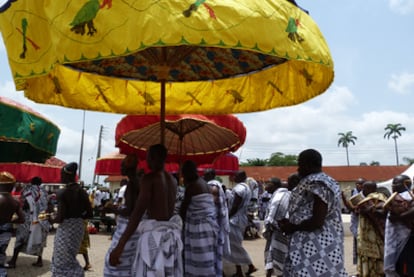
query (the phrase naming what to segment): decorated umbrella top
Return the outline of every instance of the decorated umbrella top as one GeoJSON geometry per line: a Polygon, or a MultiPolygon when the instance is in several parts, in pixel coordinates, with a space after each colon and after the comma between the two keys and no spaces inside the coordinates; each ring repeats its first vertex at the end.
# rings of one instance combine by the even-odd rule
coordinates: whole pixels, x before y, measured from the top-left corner
{"type": "Polygon", "coordinates": [[[333,80],[333,63],[329,49],[317,25],[308,14],[286,0],[232,0],[228,1],[208,0],[173,1],[167,0],[117,1],[112,4],[112,0],[58,1],[10,1],[0,1],[0,29],[7,49],[9,61],[17,90],[24,90],[27,97],[37,102],[60,105],[75,108],[129,114],[159,114],[166,102],[165,114],[193,113],[198,114],[223,114],[252,112],[301,103],[322,93],[328,88],[333,80]],[[164,85],[162,94],[159,83],[164,85]]]}
{"type": "Polygon", "coordinates": [[[57,143],[60,133],[60,129],[53,123],[34,110],[19,103],[1,96],[0,98],[0,162],[20,162],[27,161],[44,163],[50,157],[56,154],[57,143]]]}

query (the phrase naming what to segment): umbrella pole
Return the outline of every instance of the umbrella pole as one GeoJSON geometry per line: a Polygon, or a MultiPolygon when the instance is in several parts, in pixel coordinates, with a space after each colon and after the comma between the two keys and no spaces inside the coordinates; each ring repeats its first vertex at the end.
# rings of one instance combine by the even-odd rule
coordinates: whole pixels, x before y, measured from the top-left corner
{"type": "Polygon", "coordinates": [[[160,111],[160,134],[160,142],[163,146],[164,145],[165,139],[165,90],[166,82],[167,81],[163,80],[161,82],[161,101],[160,106],[161,104],[160,111]]]}

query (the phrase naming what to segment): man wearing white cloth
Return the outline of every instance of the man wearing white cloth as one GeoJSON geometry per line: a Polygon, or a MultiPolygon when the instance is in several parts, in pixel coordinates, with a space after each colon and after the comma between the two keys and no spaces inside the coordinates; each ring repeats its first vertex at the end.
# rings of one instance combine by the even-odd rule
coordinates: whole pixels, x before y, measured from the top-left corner
{"type": "Polygon", "coordinates": [[[115,248],[111,251],[109,258],[109,262],[111,266],[118,266],[120,263],[120,258],[128,240],[134,233],[138,226],[139,236],[137,247],[137,253],[133,268],[134,275],[139,277],[148,276],[183,276],[182,253],[183,247],[181,237],[182,221],[178,215],[174,215],[174,211],[177,187],[177,182],[175,178],[164,169],[167,150],[162,144],[157,144],[150,147],[147,156],[147,162],[151,172],[143,176],[140,183],[140,190],[137,202],[132,213],[127,226],[118,243],[115,248]]]}
{"type": "MultiPolygon", "coordinates": [[[[412,208],[401,214],[397,214],[391,210],[388,215],[386,222],[385,230],[384,253],[384,272],[387,277],[414,276],[414,233],[410,227],[405,223],[413,222],[414,218],[413,213],[414,213],[414,209],[412,208]]],[[[412,198],[410,190],[412,185],[410,177],[406,175],[398,175],[393,179],[392,188],[393,192],[397,192],[401,198],[409,202],[412,198]]]]}
{"type": "Polygon", "coordinates": [[[289,241],[289,237],[280,230],[277,221],[285,217],[288,211],[288,207],[291,192],[286,188],[282,187],[282,183],[279,178],[273,177],[268,182],[265,187],[266,191],[272,195],[270,202],[265,215],[264,224],[265,230],[263,234],[266,240],[265,253],[265,264],[266,276],[270,277],[273,273],[277,276],[282,276],[283,274],[284,262],[287,256],[289,241]]]}
{"type": "Polygon", "coordinates": [[[240,170],[235,173],[234,180],[237,184],[232,190],[232,203],[229,214],[230,228],[230,233],[229,238],[231,251],[230,255],[225,255],[225,259],[236,266],[236,272],[233,276],[239,277],[244,275],[242,271],[242,265],[248,265],[248,270],[245,275],[249,275],[258,270],[253,264],[249,255],[242,245],[244,236],[244,232],[248,224],[247,211],[251,198],[252,192],[246,182],[247,177],[245,171],[240,170]]]}
{"type": "Polygon", "coordinates": [[[228,209],[225,192],[222,183],[216,179],[216,173],[213,168],[209,168],[204,171],[204,178],[210,187],[210,190],[213,195],[215,206],[216,206],[217,222],[219,226],[219,230],[218,239],[219,239],[218,246],[218,259],[216,262],[216,266],[222,270],[223,266],[222,256],[230,254],[230,243],[229,239],[230,227],[228,212],[228,209]]]}
{"type": "Polygon", "coordinates": [[[117,206],[112,207],[108,207],[106,211],[115,213],[117,215],[116,220],[116,228],[112,238],[111,244],[105,257],[104,272],[104,277],[129,277],[133,275],[132,268],[135,257],[139,235],[138,230],[133,233],[126,244],[123,252],[120,258],[120,265],[115,267],[109,264],[109,256],[112,250],[116,245],[127,227],[129,219],[136,203],[139,191],[139,181],[137,177],[137,171],[138,159],[135,154],[128,154],[123,160],[121,164],[121,174],[128,177],[128,182],[120,188],[124,190],[124,193],[119,192],[122,198],[117,206]]]}

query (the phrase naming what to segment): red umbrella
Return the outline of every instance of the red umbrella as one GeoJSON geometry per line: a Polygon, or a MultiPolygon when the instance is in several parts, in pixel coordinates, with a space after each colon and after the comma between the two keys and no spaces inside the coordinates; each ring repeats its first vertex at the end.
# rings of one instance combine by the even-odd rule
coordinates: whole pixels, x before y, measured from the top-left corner
{"type": "MultiPolygon", "coordinates": [[[[120,171],[122,161],[126,156],[125,154],[121,154],[118,152],[114,152],[102,157],[96,160],[95,171],[95,175],[108,176],[121,176],[121,169],[120,171]]],[[[178,172],[178,164],[173,163],[169,163],[165,165],[168,172],[178,172]]],[[[137,168],[144,169],[147,173],[148,169],[147,164],[145,160],[140,159],[137,168]]]]}
{"type": "Polygon", "coordinates": [[[60,183],[61,179],[61,169],[66,163],[59,159],[55,157],[50,157],[44,164],[40,163],[27,162],[17,163],[0,163],[0,171],[5,171],[9,172],[15,176],[17,182],[29,183],[33,177],[38,176],[42,178],[43,183],[60,183]]]}
{"type": "Polygon", "coordinates": [[[233,175],[238,169],[239,171],[239,161],[238,157],[231,153],[226,153],[228,154],[223,155],[218,158],[211,164],[203,164],[199,166],[198,167],[199,171],[203,171],[208,168],[212,168],[216,170],[216,175],[233,175]]]}
{"type": "MultiPolygon", "coordinates": [[[[121,176],[121,172],[120,169],[122,160],[127,156],[118,152],[114,152],[97,159],[95,167],[95,174],[103,176],[121,176]]],[[[231,153],[228,153],[219,157],[211,164],[203,164],[197,167],[201,175],[205,169],[210,168],[214,168],[217,175],[233,175],[235,171],[239,170],[239,162],[238,157],[231,153]]],[[[178,163],[166,163],[166,170],[173,173],[178,172],[179,168],[178,163]]],[[[140,160],[137,167],[144,169],[147,173],[148,167],[144,160],[140,160]]]]}
{"type": "MultiPolygon", "coordinates": [[[[242,122],[236,117],[232,115],[188,115],[168,115],[165,119],[165,137],[164,144],[168,150],[167,162],[174,162],[179,163],[188,159],[200,164],[212,163],[218,157],[226,153],[235,151],[244,143],[246,135],[246,129],[242,122]]],[[[160,116],[154,115],[127,115],[117,124],[115,137],[116,145],[120,150],[121,153],[136,153],[141,159],[145,159],[148,148],[152,145],[158,142],[161,125],[160,120],[160,116]]]]}

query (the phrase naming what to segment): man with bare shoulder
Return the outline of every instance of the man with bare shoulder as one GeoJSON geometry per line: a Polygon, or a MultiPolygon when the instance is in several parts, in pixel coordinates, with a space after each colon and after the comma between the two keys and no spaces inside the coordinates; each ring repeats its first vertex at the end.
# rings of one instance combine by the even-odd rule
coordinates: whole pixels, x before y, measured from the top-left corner
{"type": "Polygon", "coordinates": [[[16,182],[14,176],[8,172],[0,172],[0,276],[7,276],[7,265],[5,265],[6,254],[6,250],[8,246],[10,240],[12,236],[12,223],[23,223],[25,219],[24,220],[24,215],[19,202],[12,197],[11,192],[16,182]],[[12,217],[17,214],[17,217],[12,217]]]}
{"type": "Polygon", "coordinates": [[[85,275],[83,267],[79,263],[76,257],[81,246],[85,231],[84,226],[84,220],[93,216],[93,211],[87,194],[77,181],[77,173],[78,166],[76,162],[72,162],[63,166],[61,170],[61,183],[66,185],[61,189],[57,193],[58,208],[56,217],[54,220],[55,223],[59,223],[54,239],[51,269],[52,273],[52,277],[64,276],[81,277],[85,275]]]}
{"type": "Polygon", "coordinates": [[[112,238],[111,244],[105,256],[104,277],[132,276],[132,264],[134,261],[136,250],[136,245],[139,235],[137,229],[130,237],[124,247],[122,254],[119,258],[120,264],[119,266],[112,266],[109,261],[110,254],[116,246],[127,227],[139,193],[139,181],[140,175],[137,171],[138,159],[135,154],[128,154],[123,160],[121,164],[121,174],[128,177],[128,181],[121,189],[125,190],[121,195],[121,200],[118,204],[113,206],[111,211],[117,215],[116,220],[116,228],[112,238]]]}
{"type": "Polygon", "coordinates": [[[111,266],[116,266],[121,265],[120,258],[127,242],[138,227],[139,237],[137,244],[137,253],[132,271],[134,276],[183,276],[182,253],[183,246],[181,237],[182,225],[182,221],[179,215],[174,215],[174,211],[177,187],[177,182],[175,178],[164,169],[167,153],[167,149],[162,144],[156,144],[149,148],[147,156],[147,162],[151,172],[143,176],[140,183],[140,190],[136,204],[129,220],[128,225],[115,248],[110,252],[109,262],[111,266]]]}

